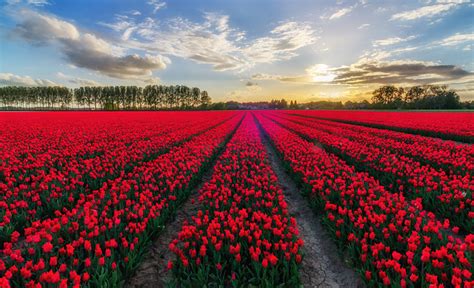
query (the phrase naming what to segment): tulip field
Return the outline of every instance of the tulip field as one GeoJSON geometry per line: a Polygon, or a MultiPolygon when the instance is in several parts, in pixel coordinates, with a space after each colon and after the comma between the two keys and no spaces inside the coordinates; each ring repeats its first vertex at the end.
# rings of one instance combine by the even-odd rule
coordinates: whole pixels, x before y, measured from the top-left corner
{"type": "Polygon", "coordinates": [[[337,258],[360,280],[353,287],[474,287],[474,146],[474,113],[454,112],[392,112],[267,110],[261,111],[127,112],[6,112],[0,115],[0,287],[134,287],[132,279],[138,277],[147,255],[156,250],[168,251],[173,256],[163,264],[150,263],[169,274],[168,287],[296,287],[306,285],[305,277],[320,277],[316,274],[301,273],[309,262],[337,258]],[[298,209],[285,193],[295,193],[302,196],[325,233],[318,236],[329,241],[334,249],[312,253],[307,234],[300,228],[305,219],[290,212],[290,207],[298,209]],[[184,220],[175,216],[194,195],[192,202],[197,208],[184,220]],[[170,232],[174,238],[164,244],[159,237],[177,221],[179,229],[170,232]],[[274,167],[281,167],[289,180],[283,180],[274,167]],[[297,189],[289,192],[285,181],[292,181],[297,189]]]}

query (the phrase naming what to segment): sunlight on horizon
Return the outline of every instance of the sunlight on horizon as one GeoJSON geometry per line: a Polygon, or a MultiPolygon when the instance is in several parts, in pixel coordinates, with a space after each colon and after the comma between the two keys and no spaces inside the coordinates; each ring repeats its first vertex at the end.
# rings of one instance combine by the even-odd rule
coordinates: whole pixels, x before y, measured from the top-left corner
{"type": "Polygon", "coordinates": [[[68,87],[114,85],[186,85],[207,90],[214,101],[257,101],[284,98],[304,102],[329,99],[341,101],[368,99],[374,89],[383,85],[410,86],[429,84],[446,85],[456,90],[463,100],[474,101],[474,65],[472,47],[474,40],[473,28],[474,6],[470,1],[373,1],[369,0],[333,1],[211,1],[114,1],[113,5],[102,1],[55,1],[8,0],[0,4],[1,14],[0,85],[37,86],[59,85],[68,87]]]}

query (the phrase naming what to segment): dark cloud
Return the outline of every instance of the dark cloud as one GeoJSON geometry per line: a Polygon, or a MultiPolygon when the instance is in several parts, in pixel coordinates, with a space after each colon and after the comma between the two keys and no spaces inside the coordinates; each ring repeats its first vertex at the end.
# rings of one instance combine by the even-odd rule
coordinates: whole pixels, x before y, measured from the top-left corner
{"type": "Polygon", "coordinates": [[[144,77],[151,77],[153,70],[165,69],[169,59],[159,55],[155,56],[149,55],[141,56],[136,54],[126,55],[122,48],[109,43],[103,39],[99,38],[92,34],[86,33],[81,33],[73,24],[49,15],[45,15],[34,11],[26,10],[20,12],[21,21],[15,29],[16,35],[30,42],[37,44],[56,44],[67,61],[75,66],[92,70],[111,77],[125,79],[137,79],[144,80],[144,77]]]}
{"type": "Polygon", "coordinates": [[[349,66],[345,66],[332,68],[319,64],[314,66],[323,66],[328,67],[322,70],[307,68],[306,74],[290,76],[285,75],[265,74],[253,74],[252,80],[275,80],[288,83],[317,84],[328,84],[332,85],[343,84],[353,85],[388,84],[424,84],[447,83],[449,84],[469,81],[470,77],[474,76],[474,73],[465,70],[455,65],[439,65],[431,62],[411,61],[385,61],[369,60],[363,59],[349,66]]]}
{"type": "Polygon", "coordinates": [[[130,78],[137,78],[141,76],[151,76],[153,70],[163,69],[167,67],[165,61],[161,56],[152,56],[148,55],[144,56],[134,55],[119,56],[111,55],[101,51],[92,50],[87,47],[80,47],[68,41],[63,50],[64,55],[69,62],[78,67],[90,69],[112,77],[125,79],[130,78]]]}
{"type": "Polygon", "coordinates": [[[453,80],[462,78],[473,74],[457,66],[451,65],[439,65],[425,62],[405,61],[399,61],[377,62],[373,62],[361,63],[352,65],[348,67],[337,68],[332,71],[337,75],[333,82],[347,84],[375,83],[380,84],[413,83],[431,83],[443,80],[453,80]]]}

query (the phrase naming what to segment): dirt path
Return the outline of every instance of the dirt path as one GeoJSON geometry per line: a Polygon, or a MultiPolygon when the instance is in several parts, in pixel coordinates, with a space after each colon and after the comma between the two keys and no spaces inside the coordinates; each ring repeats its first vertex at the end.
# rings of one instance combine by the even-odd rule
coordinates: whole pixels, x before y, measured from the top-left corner
{"type": "Polygon", "coordinates": [[[304,256],[300,271],[300,277],[303,287],[365,287],[364,283],[355,272],[344,264],[337,252],[337,248],[331,240],[326,232],[320,222],[320,217],[316,216],[309,206],[307,201],[301,194],[297,185],[285,171],[274,149],[263,135],[261,135],[263,142],[267,149],[271,165],[277,176],[280,184],[284,192],[285,197],[291,215],[296,218],[300,235],[304,242],[303,250],[304,256]]]}
{"type": "Polygon", "coordinates": [[[189,196],[177,210],[173,218],[169,220],[158,237],[152,244],[147,253],[132,277],[123,285],[127,288],[140,288],[145,287],[156,288],[167,287],[172,279],[172,274],[167,268],[168,261],[173,260],[175,256],[169,249],[169,244],[179,233],[185,220],[191,222],[191,218],[196,215],[201,206],[198,200],[199,196],[199,191],[205,183],[210,180],[214,171],[214,167],[219,157],[225,150],[228,143],[233,137],[235,133],[239,128],[245,116],[245,114],[225,141],[214,159],[210,162],[208,167],[199,181],[191,191],[189,196]]]}
{"type": "Polygon", "coordinates": [[[171,281],[172,277],[171,272],[166,269],[169,260],[174,260],[174,255],[168,248],[169,243],[177,236],[185,220],[191,221],[191,217],[197,214],[200,207],[198,199],[199,194],[198,192],[204,183],[210,180],[213,170],[213,164],[204,175],[200,184],[192,190],[191,194],[184,204],[179,208],[174,218],[166,226],[163,231],[152,245],[149,252],[142,262],[132,278],[126,283],[125,287],[136,288],[148,287],[152,288],[167,287],[167,283],[171,281]]]}

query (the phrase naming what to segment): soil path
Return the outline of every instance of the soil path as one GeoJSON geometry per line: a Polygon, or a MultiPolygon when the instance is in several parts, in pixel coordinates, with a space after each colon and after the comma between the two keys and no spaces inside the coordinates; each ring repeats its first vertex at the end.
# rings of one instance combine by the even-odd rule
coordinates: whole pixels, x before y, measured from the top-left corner
{"type": "Polygon", "coordinates": [[[174,218],[167,225],[150,248],[149,252],[145,257],[136,271],[133,277],[126,283],[125,287],[134,288],[141,288],[148,287],[152,288],[167,287],[167,285],[172,279],[171,271],[167,271],[167,264],[169,260],[174,260],[174,254],[169,250],[168,246],[171,241],[176,238],[185,220],[191,222],[191,217],[196,215],[200,207],[198,199],[199,191],[204,183],[210,180],[213,171],[212,164],[204,175],[199,185],[193,189],[190,196],[178,210],[174,218]]]}
{"type": "Polygon", "coordinates": [[[303,251],[304,255],[300,270],[300,277],[303,287],[365,287],[364,283],[354,271],[348,267],[341,259],[334,244],[320,222],[320,217],[315,215],[309,206],[308,202],[301,194],[297,185],[286,172],[274,149],[261,130],[261,137],[263,142],[266,147],[271,165],[277,176],[280,184],[283,190],[290,214],[296,218],[300,236],[304,241],[303,251]]]}
{"type": "Polygon", "coordinates": [[[154,288],[168,287],[172,279],[172,273],[167,268],[168,261],[175,260],[175,256],[168,247],[170,242],[177,237],[185,221],[191,222],[192,216],[196,215],[201,206],[198,200],[199,196],[199,190],[203,187],[204,183],[208,182],[211,178],[214,171],[214,167],[218,160],[220,155],[224,152],[228,143],[233,137],[235,133],[239,128],[245,116],[244,115],[233,131],[228,139],[224,142],[225,144],[211,162],[198,183],[191,191],[190,195],[178,209],[175,213],[174,218],[168,220],[159,236],[152,244],[147,253],[132,277],[123,285],[127,288],[143,288],[147,287],[154,288]]]}

